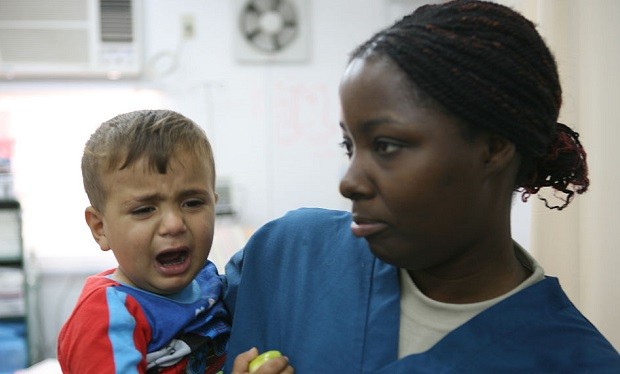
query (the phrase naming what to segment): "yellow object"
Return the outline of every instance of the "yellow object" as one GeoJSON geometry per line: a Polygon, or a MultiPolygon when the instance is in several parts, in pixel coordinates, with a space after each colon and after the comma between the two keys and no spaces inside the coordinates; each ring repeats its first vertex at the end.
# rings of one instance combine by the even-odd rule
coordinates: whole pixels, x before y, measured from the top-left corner
{"type": "Polygon", "coordinates": [[[249,363],[249,371],[250,373],[254,373],[260,366],[269,360],[277,357],[281,357],[281,353],[279,351],[275,350],[271,350],[263,353],[259,355],[255,358],[249,363]]]}

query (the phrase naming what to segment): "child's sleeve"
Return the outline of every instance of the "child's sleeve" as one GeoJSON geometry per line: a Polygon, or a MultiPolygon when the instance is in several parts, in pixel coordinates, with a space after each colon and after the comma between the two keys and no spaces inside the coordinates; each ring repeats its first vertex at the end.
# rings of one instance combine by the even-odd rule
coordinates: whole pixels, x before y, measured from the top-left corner
{"type": "Polygon", "coordinates": [[[134,298],[112,287],[98,289],[79,302],[70,318],[62,329],[58,341],[58,358],[64,373],[146,373],[146,354],[148,343],[151,337],[150,327],[142,309],[134,298]]]}

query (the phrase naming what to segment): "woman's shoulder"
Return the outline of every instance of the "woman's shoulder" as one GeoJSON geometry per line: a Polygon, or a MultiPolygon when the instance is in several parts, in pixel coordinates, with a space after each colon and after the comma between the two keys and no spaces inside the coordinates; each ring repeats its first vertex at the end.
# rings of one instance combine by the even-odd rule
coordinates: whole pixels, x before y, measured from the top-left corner
{"type": "Polygon", "coordinates": [[[350,219],[350,212],[346,211],[331,209],[316,207],[302,207],[286,212],[281,219],[313,219],[317,220],[326,219],[350,219]]]}
{"type": "Polygon", "coordinates": [[[343,225],[349,227],[351,220],[351,214],[346,211],[337,210],[322,208],[316,208],[305,207],[292,210],[287,212],[282,216],[271,221],[264,226],[273,229],[274,226],[286,226],[288,230],[290,227],[306,230],[310,228],[318,229],[324,227],[328,227],[332,228],[343,225]]]}
{"type": "Polygon", "coordinates": [[[311,248],[313,253],[317,254],[322,250],[332,251],[336,248],[356,248],[360,245],[366,245],[362,239],[354,237],[350,231],[351,213],[344,211],[320,208],[299,208],[288,212],[264,225],[255,232],[245,246],[246,254],[259,251],[264,255],[270,251],[283,257],[287,253],[292,254],[299,253],[306,248],[311,248]]]}

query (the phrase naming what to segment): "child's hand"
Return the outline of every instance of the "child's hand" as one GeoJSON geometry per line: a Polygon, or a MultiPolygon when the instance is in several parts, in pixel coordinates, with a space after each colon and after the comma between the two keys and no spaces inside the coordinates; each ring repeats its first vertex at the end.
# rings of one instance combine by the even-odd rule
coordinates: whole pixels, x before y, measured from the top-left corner
{"type": "MultiPolygon", "coordinates": [[[[288,364],[288,360],[284,355],[279,357],[276,357],[269,360],[262,365],[255,371],[251,374],[294,374],[294,368],[288,364]]],[[[235,359],[233,365],[232,374],[244,374],[249,373],[249,365],[252,360],[258,356],[258,351],[255,347],[238,355],[235,359]]]]}

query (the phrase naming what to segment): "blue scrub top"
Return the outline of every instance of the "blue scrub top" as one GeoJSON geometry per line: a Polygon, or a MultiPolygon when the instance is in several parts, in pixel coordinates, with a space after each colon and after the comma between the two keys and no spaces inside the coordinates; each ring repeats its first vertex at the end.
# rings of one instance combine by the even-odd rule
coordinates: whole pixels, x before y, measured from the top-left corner
{"type": "Polygon", "coordinates": [[[276,349],[286,355],[297,373],[472,373],[503,372],[620,373],[620,355],[586,318],[573,305],[561,289],[557,279],[549,277],[491,307],[450,333],[428,351],[398,359],[400,308],[400,289],[398,269],[381,261],[372,254],[365,241],[352,235],[350,229],[351,217],[348,212],[306,208],[290,212],[283,217],[265,225],[252,237],[244,249],[235,255],[226,267],[228,284],[224,300],[234,314],[226,368],[229,373],[236,355],[255,346],[261,351],[276,349]]]}

